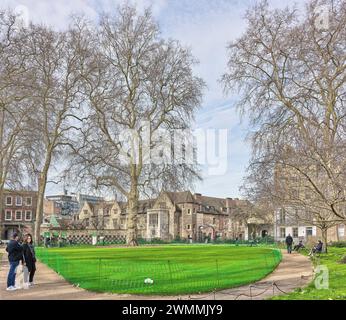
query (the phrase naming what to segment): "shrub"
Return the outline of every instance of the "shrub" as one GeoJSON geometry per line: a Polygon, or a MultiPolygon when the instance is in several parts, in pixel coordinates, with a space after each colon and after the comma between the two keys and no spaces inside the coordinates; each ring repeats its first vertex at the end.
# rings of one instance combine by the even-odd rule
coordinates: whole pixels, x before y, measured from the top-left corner
{"type": "Polygon", "coordinates": [[[333,242],[331,246],[333,247],[340,248],[346,248],[346,242],[344,241],[341,241],[337,242],[333,242]]]}

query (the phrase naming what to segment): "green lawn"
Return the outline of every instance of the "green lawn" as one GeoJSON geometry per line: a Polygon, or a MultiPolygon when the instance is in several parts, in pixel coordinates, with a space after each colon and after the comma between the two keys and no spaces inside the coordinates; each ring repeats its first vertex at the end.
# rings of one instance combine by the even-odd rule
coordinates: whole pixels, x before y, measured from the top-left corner
{"type": "Polygon", "coordinates": [[[169,246],[126,248],[72,248],[50,249],[38,249],[37,253],[40,260],[62,275],[66,280],[83,288],[93,291],[127,294],[152,294],[156,295],[187,294],[209,292],[215,289],[224,289],[251,283],[263,278],[274,270],[281,260],[281,253],[275,249],[260,247],[238,247],[226,245],[205,245],[201,246],[169,246]],[[143,283],[147,277],[155,281],[153,285],[143,283]]]}
{"type": "Polygon", "coordinates": [[[276,300],[327,300],[331,299],[336,300],[346,300],[346,264],[339,263],[344,255],[346,257],[346,248],[329,248],[329,253],[325,255],[321,255],[319,264],[327,266],[329,273],[329,289],[317,290],[315,287],[314,281],[306,288],[302,290],[298,290],[294,293],[274,298],[276,300]]]}

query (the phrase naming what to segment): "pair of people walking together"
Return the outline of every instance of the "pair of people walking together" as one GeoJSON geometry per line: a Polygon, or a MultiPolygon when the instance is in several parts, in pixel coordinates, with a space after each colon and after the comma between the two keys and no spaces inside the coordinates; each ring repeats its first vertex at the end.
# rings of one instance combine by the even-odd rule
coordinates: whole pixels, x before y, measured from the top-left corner
{"type": "Polygon", "coordinates": [[[7,291],[14,291],[22,288],[16,285],[16,275],[21,262],[23,267],[24,277],[24,288],[28,288],[33,285],[34,276],[36,271],[36,261],[35,250],[33,244],[32,236],[29,234],[25,235],[24,239],[23,244],[20,243],[20,239],[18,234],[13,234],[12,240],[8,244],[6,250],[8,252],[8,256],[10,267],[7,280],[7,291]]]}

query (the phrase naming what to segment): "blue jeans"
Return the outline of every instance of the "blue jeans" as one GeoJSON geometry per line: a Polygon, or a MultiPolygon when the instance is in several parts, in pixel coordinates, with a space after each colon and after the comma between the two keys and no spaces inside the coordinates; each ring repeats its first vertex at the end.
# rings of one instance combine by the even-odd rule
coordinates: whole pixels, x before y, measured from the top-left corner
{"type": "Polygon", "coordinates": [[[292,252],[292,243],[291,245],[287,245],[287,250],[290,255],[292,252]]]}
{"type": "Polygon", "coordinates": [[[16,269],[18,266],[20,262],[18,261],[14,261],[16,262],[10,262],[10,269],[8,274],[7,283],[7,287],[14,286],[15,286],[15,282],[16,272],[15,274],[16,269]]]}

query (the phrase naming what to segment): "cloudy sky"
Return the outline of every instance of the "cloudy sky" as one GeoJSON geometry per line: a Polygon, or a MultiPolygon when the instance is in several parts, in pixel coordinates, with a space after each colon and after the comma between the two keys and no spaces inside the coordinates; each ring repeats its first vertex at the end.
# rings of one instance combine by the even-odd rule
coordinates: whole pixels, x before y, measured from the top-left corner
{"type": "MultiPolygon", "coordinates": [[[[206,81],[208,88],[205,93],[203,105],[197,116],[196,127],[206,129],[229,129],[228,146],[227,169],[220,175],[211,174],[207,167],[204,172],[204,182],[197,185],[195,191],[207,195],[225,197],[241,197],[239,190],[250,156],[250,147],[245,141],[245,136],[249,129],[246,119],[241,120],[234,107],[237,97],[224,94],[218,80],[225,71],[226,65],[226,47],[229,42],[240,36],[246,27],[243,17],[247,8],[255,3],[256,0],[137,0],[133,0],[129,3],[135,3],[140,11],[150,5],[156,18],[159,23],[164,37],[177,39],[185,46],[190,47],[193,53],[201,63],[195,69],[196,73],[206,81]]],[[[42,22],[60,29],[64,29],[71,14],[82,13],[92,19],[96,19],[99,12],[113,12],[122,1],[117,0],[0,0],[0,7],[16,9],[26,13],[29,19],[35,22],[42,22]]],[[[292,3],[292,1],[276,0],[268,0],[272,7],[282,7],[292,3]]],[[[62,186],[48,186],[48,194],[62,191],[62,186]]]]}

